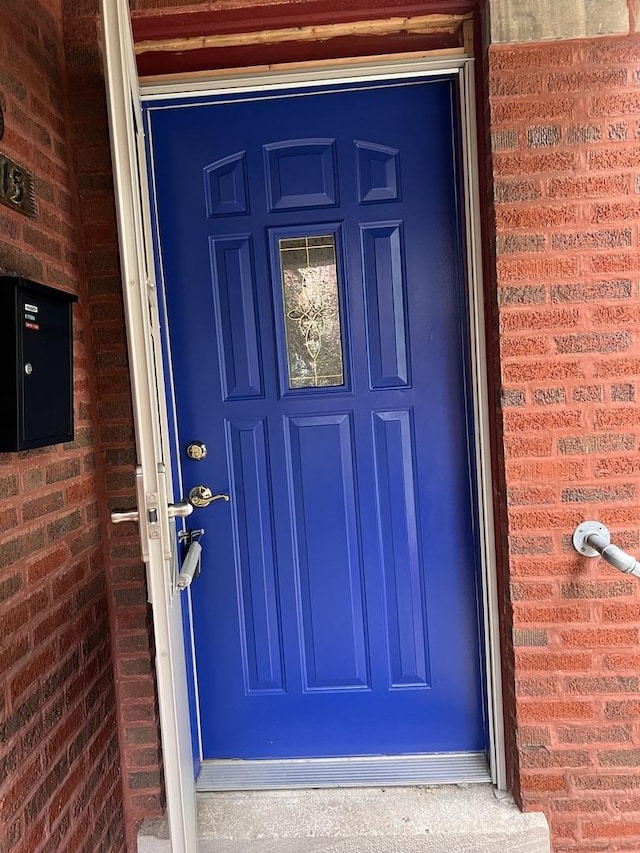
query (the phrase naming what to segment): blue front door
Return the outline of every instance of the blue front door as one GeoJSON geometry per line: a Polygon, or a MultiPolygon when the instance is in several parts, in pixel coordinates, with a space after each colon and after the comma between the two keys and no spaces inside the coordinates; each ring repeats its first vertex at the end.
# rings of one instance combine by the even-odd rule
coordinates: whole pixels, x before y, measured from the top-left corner
{"type": "Polygon", "coordinates": [[[442,78],[215,97],[153,105],[148,111],[161,270],[166,296],[181,469],[185,494],[198,483],[231,497],[194,512],[191,526],[204,528],[202,572],[191,587],[198,704],[204,758],[278,758],[477,751],[484,747],[473,487],[473,435],[468,381],[464,253],[455,81],[442,78]],[[206,444],[206,458],[195,461],[185,451],[193,440],[206,444]]]}

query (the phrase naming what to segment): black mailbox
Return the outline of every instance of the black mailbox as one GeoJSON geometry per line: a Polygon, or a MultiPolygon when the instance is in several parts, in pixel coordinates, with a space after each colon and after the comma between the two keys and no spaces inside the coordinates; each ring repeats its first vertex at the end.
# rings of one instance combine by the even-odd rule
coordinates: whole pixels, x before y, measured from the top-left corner
{"type": "Polygon", "coordinates": [[[0,451],[19,451],[73,440],[73,375],[72,304],[78,298],[74,295],[18,277],[0,275],[0,360],[4,377],[0,415],[0,451]]]}

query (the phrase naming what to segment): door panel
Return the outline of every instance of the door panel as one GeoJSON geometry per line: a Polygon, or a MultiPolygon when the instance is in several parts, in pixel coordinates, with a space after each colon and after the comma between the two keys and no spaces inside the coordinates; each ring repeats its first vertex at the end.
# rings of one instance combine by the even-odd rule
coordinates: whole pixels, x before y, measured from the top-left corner
{"type": "Polygon", "coordinates": [[[298,619],[301,635],[304,691],[364,688],[368,686],[361,557],[357,519],[357,503],[353,451],[353,425],[348,414],[287,418],[289,486],[290,503],[293,507],[292,532],[295,543],[294,563],[298,590],[298,619]]]}
{"type": "Polygon", "coordinates": [[[406,386],[410,384],[408,365],[408,338],[404,302],[405,297],[404,262],[401,222],[370,225],[361,225],[362,258],[367,325],[370,383],[372,389],[406,386]]]}
{"type": "Polygon", "coordinates": [[[170,328],[179,428],[183,442],[203,440],[210,451],[203,462],[181,459],[186,487],[202,482],[233,497],[195,513],[208,538],[201,575],[191,587],[204,758],[256,758],[367,755],[481,750],[484,746],[471,462],[473,436],[466,376],[466,317],[455,115],[457,108],[454,81],[443,79],[340,87],[319,91],[224,96],[149,110],[157,211],[170,328]]]}
{"type": "Polygon", "coordinates": [[[280,210],[325,207],[334,207],[337,202],[335,170],[335,141],[331,139],[292,140],[264,145],[265,170],[268,204],[268,210],[272,212],[280,210]]]}
{"type": "Polygon", "coordinates": [[[263,397],[262,376],[257,320],[256,289],[251,234],[231,237],[210,238],[211,267],[216,313],[216,326],[223,394],[225,400],[263,397]]]}
{"type": "Polygon", "coordinates": [[[422,557],[419,538],[414,455],[414,435],[412,410],[373,413],[378,530],[384,575],[384,588],[386,595],[386,624],[388,640],[389,670],[389,682],[392,687],[429,687],[429,665],[425,603],[422,573],[422,557]]]}
{"type": "Polygon", "coordinates": [[[245,686],[247,693],[262,691],[282,691],[284,687],[282,653],[281,617],[278,596],[275,545],[272,530],[273,523],[266,425],[265,419],[228,422],[229,444],[234,465],[234,481],[238,484],[233,490],[236,500],[236,538],[240,571],[241,594],[240,598],[245,686]]]}

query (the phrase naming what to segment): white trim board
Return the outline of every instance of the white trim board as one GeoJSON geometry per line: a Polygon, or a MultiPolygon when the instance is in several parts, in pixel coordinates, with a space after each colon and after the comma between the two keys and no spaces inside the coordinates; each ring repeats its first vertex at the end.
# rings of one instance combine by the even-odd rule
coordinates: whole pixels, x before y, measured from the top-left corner
{"type": "Polygon", "coordinates": [[[173,590],[173,545],[175,541],[175,523],[169,518],[168,500],[171,484],[164,465],[168,434],[160,346],[156,288],[152,279],[153,261],[150,234],[149,198],[146,180],[144,143],[142,135],[140,98],[136,74],[128,2],[124,0],[101,0],[101,16],[103,27],[103,49],[125,316],[136,443],[137,471],[137,506],[142,560],[146,563],[148,592],[153,609],[153,624],[156,654],[155,658],[168,821],[173,853],[196,853],[198,844],[193,765],[188,727],[183,724],[188,712],[185,660],[180,603],[173,590]]]}
{"type": "Polygon", "coordinates": [[[342,83],[371,80],[389,80],[423,76],[436,76],[445,73],[458,74],[465,65],[473,60],[457,56],[434,59],[422,58],[401,58],[395,57],[385,61],[373,60],[343,64],[332,64],[328,67],[323,66],[272,70],[265,72],[248,71],[240,73],[231,73],[227,76],[213,75],[209,77],[161,82],[154,80],[140,82],[141,99],[147,103],[174,97],[178,99],[196,95],[214,95],[227,91],[236,94],[244,92],[256,92],[281,88],[293,89],[330,83],[342,83]]]}

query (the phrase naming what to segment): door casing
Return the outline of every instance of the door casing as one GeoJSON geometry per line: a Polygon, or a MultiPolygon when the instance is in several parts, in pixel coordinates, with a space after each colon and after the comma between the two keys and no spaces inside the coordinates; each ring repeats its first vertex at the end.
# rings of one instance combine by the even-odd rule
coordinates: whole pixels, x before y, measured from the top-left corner
{"type": "MultiPolygon", "coordinates": [[[[462,158],[467,264],[471,376],[476,434],[475,450],[476,476],[475,489],[478,511],[482,593],[481,623],[484,630],[481,639],[485,652],[486,708],[489,746],[488,755],[492,780],[498,788],[506,789],[506,779],[497,578],[495,553],[491,461],[489,452],[490,434],[483,289],[480,242],[480,227],[473,60],[465,57],[409,59],[398,57],[381,61],[350,62],[342,66],[336,63],[319,67],[267,72],[262,74],[235,74],[208,80],[202,78],[141,85],[142,102],[149,104],[155,100],[180,99],[196,94],[200,95],[259,91],[320,85],[325,82],[338,83],[382,79],[386,80],[447,74],[457,78],[461,102],[462,158]]],[[[167,401],[174,428],[176,423],[173,401],[167,401]]]]}
{"type": "Polygon", "coordinates": [[[159,357],[157,291],[150,277],[153,264],[141,107],[127,0],[102,0],[103,54],[113,169],[124,305],[130,368],[137,462],[136,483],[141,555],[146,565],[148,596],[152,603],[164,771],[167,794],[167,814],[172,850],[176,853],[193,853],[197,848],[196,798],[192,782],[193,772],[188,733],[182,723],[188,708],[181,611],[172,589],[174,525],[168,510],[168,493],[173,488],[164,464],[169,429],[165,408],[163,366],[159,357]]]}

